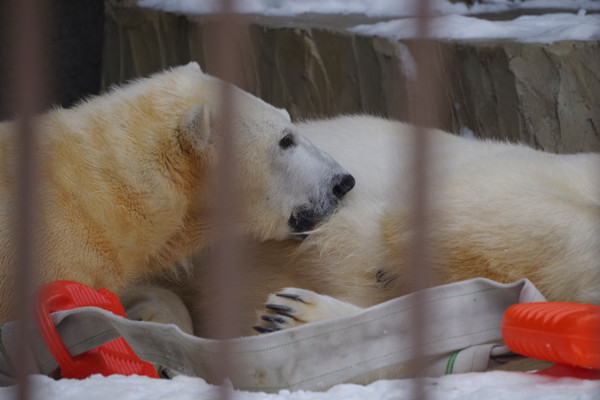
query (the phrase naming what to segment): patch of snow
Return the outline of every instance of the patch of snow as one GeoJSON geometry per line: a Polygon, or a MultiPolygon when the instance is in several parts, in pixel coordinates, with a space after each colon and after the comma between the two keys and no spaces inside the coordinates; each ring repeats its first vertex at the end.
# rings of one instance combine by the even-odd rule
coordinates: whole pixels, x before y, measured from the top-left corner
{"type": "MultiPolygon", "coordinates": [[[[95,375],[83,380],[54,380],[44,376],[37,375],[30,378],[32,399],[57,400],[98,400],[115,399],[138,400],[162,400],[166,399],[191,400],[220,399],[221,391],[227,391],[228,398],[234,400],[365,400],[411,399],[416,379],[378,381],[368,385],[343,384],[337,385],[325,392],[297,391],[282,390],[273,394],[239,391],[207,384],[204,380],[180,375],[172,380],[160,380],[137,376],[128,377],[116,375],[105,377],[95,375]]],[[[471,400],[498,400],[502,399],[521,400],[539,399],[550,400],[595,400],[600,398],[600,381],[582,380],[571,378],[560,378],[524,373],[495,371],[491,372],[449,375],[438,378],[425,378],[421,381],[428,398],[432,400],[452,400],[456,399],[471,400]]],[[[0,388],[0,399],[12,398],[16,395],[16,387],[0,388]]]]}
{"type": "MultiPolygon", "coordinates": [[[[380,16],[400,16],[415,15],[414,0],[278,0],[237,0],[232,3],[237,13],[260,14],[275,16],[291,16],[305,13],[322,14],[362,14],[373,17],[380,16]]],[[[222,6],[220,0],[140,0],[137,4],[142,7],[154,8],[166,11],[195,14],[210,14],[220,12],[222,6]]],[[[466,4],[452,4],[445,0],[431,0],[431,9],[438,13],[463,13],[468,11],[466,4]]]]}
{"type": "MultiPolygon", "coordinates": [[[[503,21],[491,21],[463,15],[447,15],[431,19],[429,36],[434,38],[471,40],[482,39],[510,39],[525,42],[550,43],[563,40],[600,40],[600,14],[577,14],[557,13],[537,16],[522,16],[513,20],[503,21]]],[[[359,26],[349,29],[359,34],[385,37],[397,40],[416,37],[417,28],[423,21],[418,18],[406,18],[359,26]]]]}
{"type": "MultiPolygon", "coordinates": [[[[264,0],[238,0],[232,2],[236,12],[280,16],[291,16],[305,13],[322,14],[363,14],[370,17],[385,17],[416,16],[415,0],[264,0]]],[[[456,14],[472,14],[509,11],[519,9],[572,9],[600,10],[600,2],[592,0],[527,0],[526,2],[517,0],[483,0],[469,8],[463,3],[451,3],[446,0],[430,0],[430,7],[433,15],[456,14]]],[[[173,12],[193,14],[209,14],[221,12],[221,0],[139,0],[138,6],[173,12]]]]}

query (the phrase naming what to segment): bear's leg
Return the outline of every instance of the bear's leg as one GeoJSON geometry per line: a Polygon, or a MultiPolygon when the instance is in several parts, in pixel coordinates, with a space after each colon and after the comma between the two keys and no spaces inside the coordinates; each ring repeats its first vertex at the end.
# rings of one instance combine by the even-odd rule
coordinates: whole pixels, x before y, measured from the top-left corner
{"type": "MultiPolygon", "coordinates": [[[[125,310],[127,318],[133,320],[177,325],[183,332],[193,335],[193,327],[190,315],[182,299],[173,292],[167,289],[149,285],[132,286],[119,296],[125,310]]],[[[160,377],[170,379],[179,374],[179,372],[167,367],[157,364],[153,364],[160,377]]]]}

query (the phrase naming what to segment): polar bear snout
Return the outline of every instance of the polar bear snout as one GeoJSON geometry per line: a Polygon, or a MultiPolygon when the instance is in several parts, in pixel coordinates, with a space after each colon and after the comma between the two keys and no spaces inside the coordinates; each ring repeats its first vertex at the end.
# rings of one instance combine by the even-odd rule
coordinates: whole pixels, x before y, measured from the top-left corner
{"type": "Polygon", "coordinates": [[[344,175],[339,175],[334,178],[333,194],[337,199],[341,200],[345,194],[354,188],[355,184],[355,180],[353,176],[349,174],[342,174],[344,175]]]}
{"type": "Polygon", "coordinates": [[[319,201],[314,200],[305,205],[296,208],[290,216],[288,224],[291,230],[297,238],[302,239],[308,237],[308,232],[314,229],[315,225],[331,214],[339,204],[339,202],[355,185],[355,180],[352,175],[346,173],[337,175],[332,179],[330,191],[319,201]]]}

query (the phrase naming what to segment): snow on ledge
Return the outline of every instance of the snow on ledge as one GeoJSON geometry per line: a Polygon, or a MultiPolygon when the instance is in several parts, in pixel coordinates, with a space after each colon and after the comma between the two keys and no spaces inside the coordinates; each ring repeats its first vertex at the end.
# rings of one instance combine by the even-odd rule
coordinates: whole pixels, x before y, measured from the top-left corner
{"type": "MultiPolygon", "coordinates": [[[[362,14],[369,17],[394,17],[415,16],[415,0],[236,0],[235,5],[237,13],[259,14],[274,16],[292,16],[305,13],[318,14],[362,14]]],[[[593,0],[483,0],[469,8],[463,3],[451,3],[447,0],[430,0],[430,6],[434,15],[457,14],[471,14],[501,12],[524,9],[551,9],[600,11],[600,1],[593,0]]],[[[173,12],[188,14],[211,14],[221,12],[220,0],[139,0],[138,6],[173,12]]]]}
{"type": "MultiPolygon", "coordinates": [[[[447,0],[430,0],[433,15],[430,36],[439,39],[508,39],[526,42],[548,43],[564,40],[600,40],[600,14],[589,14],[588,11],[600,12],[600,0],[483,0],[469,8],[463,3],[451,3],[447,0]],[[542,15],[524,15],[512,20],[491,21],[486,19],[476,18],[477,13],[499,13],[515,10],[525,12],[534,10],[548,12],[542,15]],[[566,13],[569,9],[573,13],[566,13]]],[[[350,31],[361,34],[385,37],[393,39],[406,39],[415,37],[416,27],[419,21],[415,16],[414,0],[238,0],[234,2],[238,13],[288,17],[304,14],[346,15],[351,14],[365,15],[367,19],[371,17],[402,18],[375,24],[357,26],[350,31]]],[[[138,6],[185,14],[211,14],[220,12],[220,0],[139,0],[138,6]]]]}
{"type": "MultiPolygon", "coordinates": [[[[491,21],[463,15],[448,15],[437,17],[431,19],[429,36],[437,39],[464,40],[493,39],[509,39],[524,42],[547,43],[566,40],[600,40],[600,14],[587,15],[584,11],[577,14],[559,13],[534,16],[522,16],[513,20],[503,21],[491,21]]],[[[367,25],[360,25],[349,30],[364,35],[385,37],[396,40],[414,38],[417,27],[421,22],[418,18],[406,18],[367,25]]]]}

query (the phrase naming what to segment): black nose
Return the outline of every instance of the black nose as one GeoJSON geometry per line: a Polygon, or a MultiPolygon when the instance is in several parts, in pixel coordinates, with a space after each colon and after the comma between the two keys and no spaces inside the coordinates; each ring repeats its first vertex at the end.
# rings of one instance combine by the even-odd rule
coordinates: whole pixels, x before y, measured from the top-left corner
{"type": "Polygon", "coordinates": [[[355,185],[355,180],[353,176],[349,174],[344,174],[336,177],[340,181],[334,185],[333,189],[333,193],[339,200],[352,189],[355,185]]]}

